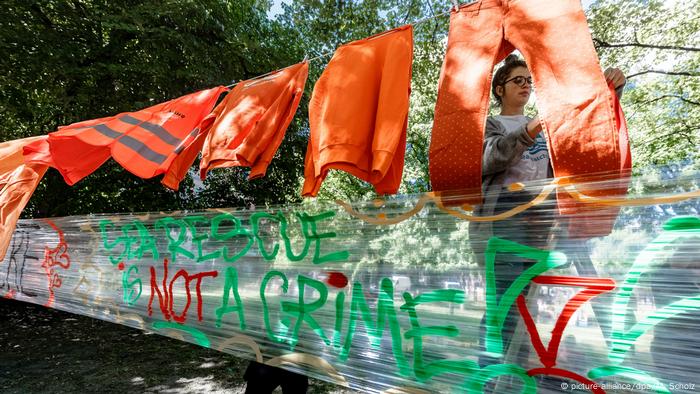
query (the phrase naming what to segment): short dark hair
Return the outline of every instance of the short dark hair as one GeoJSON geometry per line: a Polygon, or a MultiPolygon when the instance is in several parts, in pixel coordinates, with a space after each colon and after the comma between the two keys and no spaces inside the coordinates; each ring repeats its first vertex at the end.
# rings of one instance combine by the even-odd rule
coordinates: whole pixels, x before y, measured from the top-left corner
{"type": "Polygon", "coordinates": [[[505,82],[510,74],[512,70],[518,67],[522,67],[527,68],[527,65],[525,61],[521,59],[517,55],[511,54],[505,58],[504,65],[497,69],[492,81],[492,93],[496,102],[499,107],[502,103],[502,98],[496,94],[496,86],[504,86],[505,82]]]}

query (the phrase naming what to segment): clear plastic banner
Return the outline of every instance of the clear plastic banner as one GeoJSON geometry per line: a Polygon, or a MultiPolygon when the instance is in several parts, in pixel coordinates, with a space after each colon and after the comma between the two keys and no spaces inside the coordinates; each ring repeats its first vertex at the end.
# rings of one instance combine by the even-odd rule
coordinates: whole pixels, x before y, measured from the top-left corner
{"type": "Polygon", "coordinates": [[[700,172],[664,170],[653,176],[633,177],[629,196],[605,197],[604,184],[584,185],[557,180],[505,188],[491,200],[494,210],[485,216],[481,207],[458,206],[465,196],[412,195],[358,202],[307,202],[297,205],[184,212],[81,216],[20,221],[0,270],[0,295],[138,328],[295,371],[366,392],[643,392],[672,393],[697,392],[700,379],[697,363],[700,358],[700,216],[700,172]],[[558,208],[564,201],[577,207],[563,215],[558,208]],[[584,190],[598,190],[592,198],[584,190]]]}

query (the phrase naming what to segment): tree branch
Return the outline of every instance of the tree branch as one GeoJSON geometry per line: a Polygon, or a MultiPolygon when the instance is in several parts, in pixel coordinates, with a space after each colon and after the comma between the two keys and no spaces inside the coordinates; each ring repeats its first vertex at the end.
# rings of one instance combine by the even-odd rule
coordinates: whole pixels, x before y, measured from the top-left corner
{"type": "Polygon", "coordinates": [[[35,14],[34,15],[38,17],[45,26],[50,29],[55,29],[55,25],[38,4],[32,4],[30,7],[31,12],[35,14]]]}
{"type": "Polygon", "coordinates": [[[687,99],[679,95],[678,95],[666,94],[668,95],[663,95],[650,100],[648,100],[641,102],[640,102],[636,104],[643,105],[644,105],[652,103],[663,99],[670,98],[675,98],[690,104],[700,106],[700,102],[695,101],[687,99]]]}
{"type": "Polygon", "coordinates": [[[75,10],[80,12],[82,17],[88,19],[90,18],[86,9],[79,1],[75,0],[73,0],[72,3],[75,10]]]}
{"type": "Polygon", "coordinates": [[[632,43],[609,43],[596,38],[593,38],[596,47],[613,48],[632,47],[649,48],[653,49],[670,50],[688,51],[695,52],[700,52],[700,48],[696,47],[673,46],[671,45],[658,45],[646,44],[638,42],[632,43]]]}
{"type": "Polygon", "coordinates": [[[700,73],[687,71],[673,71],[653,70],[647,70],[640,72],[626,76],[628,80],[631,78],[641,75],[651,73],[670,75],[679,76],[700,77],[700,73]]]}
{"type": "Polygon", "coordinates": [[[671,132],[659,135],[650,136],[650,138],[641,140],[642,141],[635,141],[639,144],[643,146],[650,144],[656,141],[664,140],[673,136],[677,136],[679,135],[683,137],[690,143],[694,143],[693,138],[693,132],[700,129],[700,125],[689,125],[684,122],[682,127],[671,131],[671,132]]]}
{"type": "Polygon", "coordinates": [[[408,10],[403,20],[402,24],[406,24],[410,15],[414,4],[414,0],[411,0],[410,4],[409,5],[408,10]]]}
{"type": "Polygon", "coordinates": [[[435,17],[435,12],[432,6],[430,1],[428,1],[427,4],[431,14],[431,17],[434,18],[435,22],[433,25],[433,28],[431,36],[431,42],[434,44],[438,43],[437,42],[437,38],[436,38],[438,27],[439,29],[439,23],[435,17]]]}
{"type": "Polygon", "coordinates": [[[691,125],[686,122],[685,120],[682,122],[685,127],[685,132],[680,133],[686,138],[686,140],[691,144],[693,144],[694,134],[695,131],[700,130],[700,125],[691,125]]]}

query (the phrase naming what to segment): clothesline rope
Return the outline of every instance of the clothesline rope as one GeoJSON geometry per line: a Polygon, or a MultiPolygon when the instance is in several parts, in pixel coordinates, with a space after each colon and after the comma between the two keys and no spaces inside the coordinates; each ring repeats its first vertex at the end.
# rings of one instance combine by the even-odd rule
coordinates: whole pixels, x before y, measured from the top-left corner
{"type": "MultiPolygon", "coordinates": [[[[455,9],[455,6],[451,6],[448,10],[439,14],[433,15],[419,20],[409,24],[415,26],[450,14],[453,9],[455,9]]],[[[324,58],[333,54],[339,48],[337,47],[330,51],[322,54],[309,59],[306,58],[302,61],[312,62],[324,58]]],[[[291,65],[263,74],[248,79],[248,81],[259,79],[265,77],[283,70],[294,65],[291,65]]],[[[227,88],[231,88],[235,86],[244,81],[242,80],[226,86],[227,88]]],[[[468,4],[474,1],[468,1],[464,4],[468,4]]],[[[397,28],[393,28],[386,31],[390,31],[397,28]]],[[[347,44],[348,43],[344,43],[339,46],[347,44]]]]}

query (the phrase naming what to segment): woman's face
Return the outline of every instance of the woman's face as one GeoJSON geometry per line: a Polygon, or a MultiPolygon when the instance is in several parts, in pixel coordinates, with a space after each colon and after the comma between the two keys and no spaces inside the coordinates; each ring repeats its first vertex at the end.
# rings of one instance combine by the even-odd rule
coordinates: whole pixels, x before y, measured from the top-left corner
{"type": "Polygon", "coordinates": [[[515,67],[510,73],[506,79],[505,85],[500,86],[501,98],[504,106],[511,107],[524,107],[528,101],[531,93],[532,87],[528,81],[531,81],[531,75],[527,68],[523,67],[515,67]]]}

